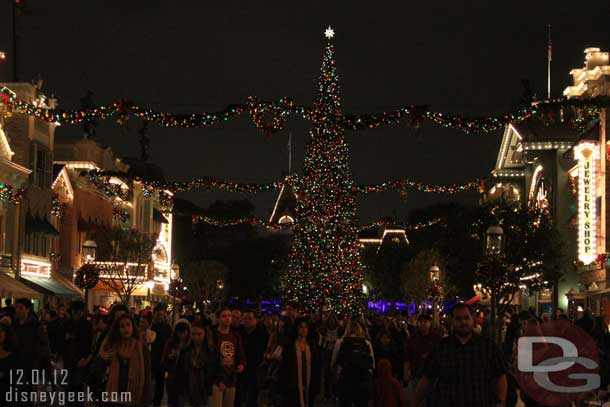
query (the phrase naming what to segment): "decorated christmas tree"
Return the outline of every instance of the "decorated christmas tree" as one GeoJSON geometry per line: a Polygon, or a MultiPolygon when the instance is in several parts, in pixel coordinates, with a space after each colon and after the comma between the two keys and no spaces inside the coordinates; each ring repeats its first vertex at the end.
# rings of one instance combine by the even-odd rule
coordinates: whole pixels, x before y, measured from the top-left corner
{"type": "Polygon", "coordinates": [[[286,299],[295,301],[303,312],[319,312],[325,305],[335,312],[343,313],[358,312],[363,305],[362,288],[363,278],[357,243],[356,209],[352,176],[349,163],[348,147],[344,139],[338,81],[334,58],[334,50],[331,40],[334,32],[329,28],[326,32],[327,41],[323,59],[317,97],[311,115],[314,126],[310,133],[311,138],[306,150],[303,173],[297,192],[298,197],[294,244],[291,254],[286,290],[286,299]]]}

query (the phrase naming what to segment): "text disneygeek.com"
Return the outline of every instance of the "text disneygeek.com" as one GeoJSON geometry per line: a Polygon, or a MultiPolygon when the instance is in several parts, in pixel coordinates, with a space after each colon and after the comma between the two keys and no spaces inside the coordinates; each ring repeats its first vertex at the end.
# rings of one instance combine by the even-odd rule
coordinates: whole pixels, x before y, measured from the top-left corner
{"type": "Polygon", "coordinates": [[[75,392],[71,391],[41,392],[32,391],[30,392],[22,391],[12,388],[4,394],[4,401],[8,403],[26,403],[30,404],[43,403],[48,403],[51,405],[63,406],[69,403],[99,402],[108,403],[131,403],[131,392],[107,392],[95,393],[88,390],[75,392]]]}

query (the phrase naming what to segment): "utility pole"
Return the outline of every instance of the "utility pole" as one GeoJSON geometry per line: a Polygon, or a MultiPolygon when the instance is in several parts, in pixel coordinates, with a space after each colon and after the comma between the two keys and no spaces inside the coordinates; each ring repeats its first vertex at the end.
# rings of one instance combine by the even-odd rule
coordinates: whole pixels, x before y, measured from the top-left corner
{"type": "Polygon", "coordinates": [[[552,51],[551,29],[551,25],[549,23],[547,27],[548,29],[548,39],[547,52],[548,50],[547,59],[547,99],[551,99],[551,73],[552,51]]]}
{"type": "Polygon", "coordinates": [[[11,23],[12,53],[11,57],[12,65],[12,77],[11,79],[13,83],[18,82],[18,67],[17,32],[17,7],[16,0],[9,0],[10,7],[11,23]]]}

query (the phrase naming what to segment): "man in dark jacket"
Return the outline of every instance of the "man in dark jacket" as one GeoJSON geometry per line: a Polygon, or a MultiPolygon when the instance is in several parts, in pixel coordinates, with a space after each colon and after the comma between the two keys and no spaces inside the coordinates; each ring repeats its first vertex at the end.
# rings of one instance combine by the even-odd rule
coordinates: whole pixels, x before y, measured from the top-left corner
{"type": "Polygon", "coordinates": [[[171,336],[172,330],[166,319],[166,306],[163,304],[158,304],[154,309],[154,322],[150,329],[156,333],[156,338],[152,345],[151,356],[151,361],[153,377],[155,383],[154,388],[153,405],[159,407],[163,398],[165,383],[165,371],[161,365],[161,359],[164,348],[171,336]]]}
{"type": "MultiPolygon", "coordinates": [[[[50,365],[49,362],[50,350],[47,336],[32,309],[32,303],[30,299],[25,298],[21,298],[16,301],[15,312],[16,318],[13,324],[13,328],[16,338],[16,347],[15,352],[17,360],[17,368],[29,374],[34,371],[41,373],[43,369],[48,369],[50,365]]],[[[31,385],[27,384],[32,380],[28,380],[19,391],[31,392],[31,385]]]]}
{"type": "Polygon", "coordinates": [[[268,342],[268,336],[264,328],[258,324],[255,312],[248,309],[243,316],[243,321],[242,340],[246,358],[246,368],[243,375],[240,379],[240,385],[238,391],[238,402],[236,405],[240,406],[240,402],[245,402],[247,407],[256,407],[258,396],[258,378],[259,368],[264,359],[264,355],[268,342]]]}
{"type": "Polygon", "coordinates": [[[85,368],[91,351],[91,346],[93,338],[93,327],[90,321],[85,318],[85,304],[81,301],[74,301],[71,305],[70,311],[73,318],[68,322],[66,332],[66,343],[64,355],[64,367],[70,372],[69,383],[70,390],[75,392],[82,391],[86,372],[85,368]]]}

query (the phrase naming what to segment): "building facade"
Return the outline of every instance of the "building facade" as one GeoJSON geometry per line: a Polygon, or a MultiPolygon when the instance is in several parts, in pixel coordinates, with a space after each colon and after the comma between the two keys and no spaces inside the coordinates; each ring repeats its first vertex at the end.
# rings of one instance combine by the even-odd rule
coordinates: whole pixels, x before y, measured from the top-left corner
{"type": "MultiPolygon", "coordinates": [[[[540,115],[519,123],[515,123],[505,126],[496,165],[492,173],[492,181],[487,190],[486,199],[491,202],[514,203],[524,207],[533,207],[547,211],[561,235],[564,243],[564,256],[560,272],[564,276],[558,281],[554,282],[552,290],[535,293],[520,292],[521,306],[535,306],[539,312],[549,311],[555,306],[563,309],[573,318],[577,318],[586,307],[599,315],[610,316],[610,309],[607,301],[602,299],[606,289],[605,266],[599,265],[598,255],[606,252],[606,183],[605,170],[607,159],[605,135],[606,131],[605,108],[599,112],[580,107],[563,106],[555,108],[545,107],[540,115]]],[[[569,98],[591,98],[610,95],[610,67],[608,63],[608,54],[596,48],[587,48],[585,52],[585,68],[570,71],[575,84],[566,88],[563,95],[569,98]]]]}
{"type": "MultiPolygon", "coordinates": [[[[82,295],[69,279],[64,279],[58,272],[59,255],[57,250],[59,245],[59,233],[57,229],[57,220],[52,216],[51,209],[52,205],[53,157],[56,124],[43,121],[19,112],[9,112],[9,116],[4,118],[3,128],[6,136],[10,141],[13,164],[29,170],[27,181],[22,184],[25,188],[25,193],[19,210],[12,213],[9,222],[18,232],[13,232],[12,261],[17,279],[39,294],[35,298],[51,304],[69,301],[82,295]]],[[[20,100],[45,108],[54,108],[57,104],[56,100],[47,98],[40,90],[41,84],[15,83],[6,85],[20,100]]]]}
{"type": "Polygon", "coordinates": [[[124,281],[132,288],[130,305],[138,307],[161,301],[167,302],[167,291],[172,274],[172,215],[161,198],[169,196],[169,192],[147,191],[141,182],[133,179],[138,176],[148,178],[151,174],[137,172],[152,165],[130,160],[117,159],[110,148],[100,146],[96,142],[85,137],[79,141],[62,143],[56,145],[55,177],[53,188],[61,207],[60,237],[61,267],[63,274],[72,276],[86,262],[98,265],[101,271],[100,282],[88,292],[88,304],[107,306],[120,299],[118,294],[126,292],[122,288],[124,281]],[[144,236],[152,237],[155,242],[150,262],[132,264],[131,259],[125,266],[124,273],[117,273],[115,267],[118,260],[98,251],[99,239],[111,235],[116,228],[135,231],[144,236]],[[114,193],[109,194],[103,185],[92,183],[88,175],[88,171],[109,171],[118,175],[107,177],[107,181],[114,193]],[[136,278],[135,283],[127,281],[136,278]]]}

